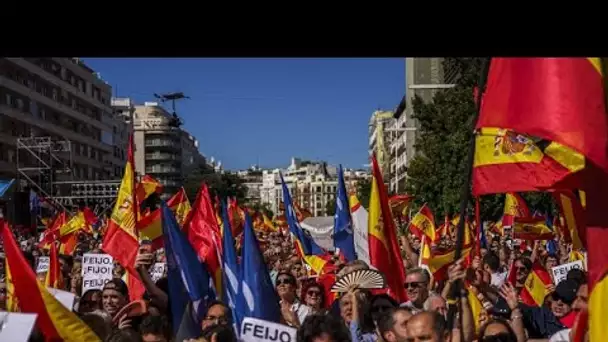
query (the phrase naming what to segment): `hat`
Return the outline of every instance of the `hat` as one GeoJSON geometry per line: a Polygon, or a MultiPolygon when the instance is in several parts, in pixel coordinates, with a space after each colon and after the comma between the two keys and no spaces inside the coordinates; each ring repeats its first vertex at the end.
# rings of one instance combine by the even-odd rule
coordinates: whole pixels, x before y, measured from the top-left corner
{"type": "Polygon", "coordinates": [[[564,303],[569,305],[573,303],[576,298],[576,295],[578,290],[579,284],[576,280],[572,279],[566,279],[561,282],[557,285],[555,290],[552,295],[554,299],[561,299],[564,303]]]}
{"type": "Polygon", "coordinates": [[[103,290],[114,290],[120,293],[124,296],[128,298],[129,297],[128,288],[125,282],[122,280],[118,278],[113,278],[104,285],[103,290]]]}

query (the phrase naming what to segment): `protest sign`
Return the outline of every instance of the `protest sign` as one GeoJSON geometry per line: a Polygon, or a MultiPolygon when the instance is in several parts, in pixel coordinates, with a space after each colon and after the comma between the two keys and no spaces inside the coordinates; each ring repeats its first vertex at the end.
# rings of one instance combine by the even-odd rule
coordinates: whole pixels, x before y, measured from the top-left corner
{"type": "Polygon", "coordinates": [[[552,268],[552,272],[554,284],[558,285],[561,281],[566,279],[567,273],[572,269],[578,268],[579,269],[583,269],[583,263],[581,259],[577,261],[557,266],[552,268]]]}
{"type": "Polygon", "coordinates": [[[0,311],[0,341],[25,342],[29,340],[32,331],[38,314],[13,313],[11,312],[0,311]]]}
{"type": "Polygon", "coordinates": [[[38,260],[36,271],[37,274],[42,273],[48,272],[50,263],[50,257],[46,256],[41,256],[43,257],[39,257],[38,260]]]}
{"type": "Polygon", "coordinates": [[[96,289],[102,289],[105,284],[113,278],[113,257],[107,254],[101,254],[85,253],[82,258],[82,293],[84,294],[87,290],[96,289]]]}
{"type": "Polygon", "coordinates": [[[248,317],[243,320],[241,327],[241,341],[246,342],[261,342],[266,341],[289,342],[295,342],[297,330],[288,326],[254,318],[248,317]]]}
{"type": "Polygon", "coordinates": [[[162,262],[158,262],[160,263],[155,263],[150,270],[149,273],[153,282],[157,281],[163,277],[165,272],[166,263],[162,262]]]}

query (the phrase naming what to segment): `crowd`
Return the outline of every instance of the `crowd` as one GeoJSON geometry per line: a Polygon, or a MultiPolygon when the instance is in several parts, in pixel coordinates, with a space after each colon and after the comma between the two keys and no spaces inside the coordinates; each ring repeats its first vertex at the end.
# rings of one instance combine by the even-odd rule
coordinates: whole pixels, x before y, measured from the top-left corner
{"type": "MultiPolygon", "coordinates": [[[[587,309],[587,287],[585,270],[572,269],[560,284],[548,286],[542,305],[531,306],[522,302],[520,295],[536,263],[550,272],[554,266],[569,262],[570,246],[557,238],[557,250],[550,252],[540,240],[523,249],[516,240],[488,232],[489,245],[449,265],[446,276],[438,282],[426,268],[419,266],[420,240],[411,234],[401,235],[400,242],[406,274],[405,286],[408,301],[400,304],[387,292],[353,287],[347,292],[334,295],[329,291],[327,283],[311,273],[305,262],[297,256],[288,233],[257,231],[257,237],[280,302],[282,318],[280,323],[296,328],[298,341],[306,342],[335,341],[382,341],[393,342],[416,341],[484,341],[518,342],[543,340],[556,341],[570,341],[580,313],[587,309]],[[448,329],[448,318],[451,305],[455,306],[457,314],[452,326],[448,329]],[[482,304],[481,310],[475,308],[470,301],[471,292],[482,304]],[[454,285],[461,289],[456,299],[450,297],[454,285]]],[[[154,281],[149,272],[154,263],[166,261],[163,250],[151,251],[145,241],[140,248],[135,267],[146,289],[143,301],[129,302],[129,290],[123,278],[125,270],[116,263],[112,280],[105,284],[101,290],[92,290],[82,293],[82,254],[87,253],[102,253],[101,239],[95,234],[80,234],[78,244],[72,255],[60,255],[64,289],[75,294],[74,312],[105,342],[138,341],[152,342],[173,341],[169,291],[166,276],[154,281]]],[[[236,341],[239,332],[235,330],[231,310],[226,303],[215,301],[209,305],[201,323],[199,341],[236,341]]],[[[35,271],[38,257],[49,254],[47,250],[39,248],[35,236],[19,235],[22,251],[35,271]]],[[[371,266],[362,261],[342,262],[338,256],[331,261],[335,264],[336,278],[371,266]]],[[[4,275],[4,262],[0,262],[1,284],[0,309],[5,310],[7,292],[4,275]]],[[[455,235],[446,234],[433,249],[451,248],[454,244],[455,235]]],[[[29,341],[45,341],[44,337],[35,330],[29,341]]]]}

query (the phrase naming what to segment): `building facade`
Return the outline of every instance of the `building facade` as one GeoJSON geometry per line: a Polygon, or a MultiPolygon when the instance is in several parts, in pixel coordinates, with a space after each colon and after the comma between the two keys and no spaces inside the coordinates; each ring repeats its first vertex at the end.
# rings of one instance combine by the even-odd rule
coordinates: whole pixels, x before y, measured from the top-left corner
{"type": "MultiPolygon", "coordinates": [[[[275,214],[278,213],[283,199],[282,185],[280,179],[280,173],[282,173],[285,182],[290,191],[292,198],[300,207],[309,211],[315,216],[326,216],[328,207],[334,205],[338,182],[337,181],[337,168],[334,166],[329,166],[325,163],[321,162],[304,161],[297,158],[292,158],[291,164],[285,169],[262,170],[262,186],[260,189],[260,198],[262,203],[268,203],[271,209],[275,214]]],[[[348,190],[355,187],[359,180],[369,178],[369,172],[360,170],[344,170],[345,180],[348,190]]]]}
{"type": "Polygon", "coordinates": [[[388,177],[390,166],[390,149],[391,136],[390,129],[394,124],[394,113],[391,111],[383,111],[377,110],[371,115],[368,127],[369,127],[369,154],[371,155],[375,153],[379,166],[384,176],[388,177]]]}
{"type": "Polygon", "coordinates": [[[170,196],[179,190],[182,185],[184,178],[193,167],[200,163],[205,163],[204,157],[200,154],[198,141],[191,135],[181,128],[176,118],[156,102],[147,102],[143,105],[134,105],[134,140],[135,148],[134,157],[136,172],[140,175],[147,174],[158,180],[164,187],[164,197],[170,196]]]}
{"type": "Polygon", "coordinates": [[[403,192],[407,176],[407,167],[416,153],[415,144],[418,134],[418,124],[413,117],[412,101],[417,95],[425,102],[430,102],[438,91],[453,87],[458,74],[455,69],[447,69],[444,65],[444,58],[406,58],[406,93],[394,112],[393,132],[392,141],[390,145],[390,190],[396,193],[403,192]]]}
{"type": "Polygon", "coordinates": [[[112,88],[99,75],[78,58],[0,58],[0,177],[16,177],[19,170],[21,180],[27,179],[27,183],[36,183],[36,179],[59,181],[81,181],[114,179],[116,167],[124,164],[120,158],[114,158],[113,124],[115,119],[111,105],[112,88]]]}

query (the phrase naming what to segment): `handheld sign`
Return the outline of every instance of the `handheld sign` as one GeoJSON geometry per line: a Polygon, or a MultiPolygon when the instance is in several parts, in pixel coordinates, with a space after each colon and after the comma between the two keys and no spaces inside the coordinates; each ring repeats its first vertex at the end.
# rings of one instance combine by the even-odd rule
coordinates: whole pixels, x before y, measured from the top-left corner
{"type": "Polygon", "coordinates": [[[99,254],[87,253],[83,255],[82,262],[82,293],[84,294],[87,290],[96,289],[102,289],[105,284],[113,278],[113,268],[114,268],[112,255],[104,254],[99,254]]]}
{"type": "Polygon", "coordinates": [[[0,341],[26,342],[28,341],[34,326],[38,314],[29,314],[0,311],[0,341]]]}
{"type": "Polygon", "coordinates": [[[254,318],[248,317],[243,320],[241,327],[241,341],[246,342],[263,342],[267,341],[286,342],[295,342],[297,330],[288,326],[254,318]]]}
{"type": "Polygon", "coordinates": [[[46,256],[41,256],[43,257],[39,257],[38,260],[36,271],[37,274],[42,273],[48,272],[50,263],[50,257],[46,256]]]}
{"type": "Polygon", "coordinates": [[[158,262],[153,265],[149,272],[152,280],[154,282],[156,282],[163,277],[165,273],[166,263],[162,262],[158,262]]]}
{"type": "Polygon", "coordinates": [[[572,269],[583,269],[583,263],[581,259],[577,261],[557,266],[552,268],[552,272],[554,284],[556,285],[560,283],[562,281],[566,279],[567,275],[568,272],[572,269]]]}

